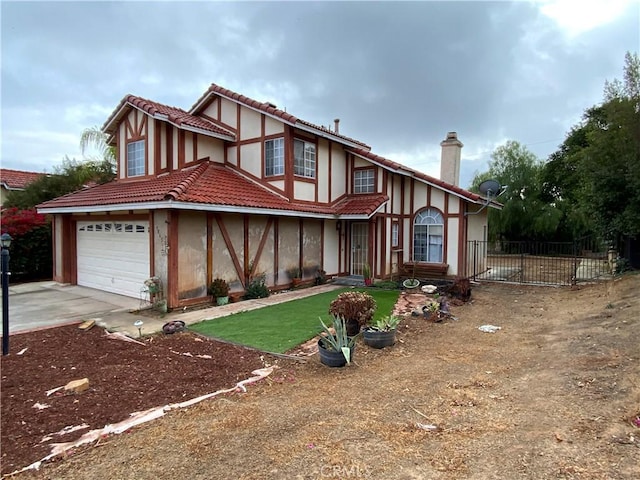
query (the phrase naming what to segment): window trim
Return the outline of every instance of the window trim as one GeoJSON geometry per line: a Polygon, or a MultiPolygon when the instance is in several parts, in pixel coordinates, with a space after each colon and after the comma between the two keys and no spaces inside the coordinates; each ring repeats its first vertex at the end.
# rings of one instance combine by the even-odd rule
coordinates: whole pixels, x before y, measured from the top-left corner
{"type": "MultiPolygon", "coordinates": [[[[376,169],[372,167],[362,167],[358,168],[355,168],[353,172],[353,177],[352,190],[354,194],[368,194],[375,193],[376,191],[377,180],[376,169]],[[357,191],[356,178],[358,174],[368,173],[370,172],[372,173],[370,191],[357,191]]],[[[362,189],[363,185],[361,184],[358,188],[362,189]]]]}
{"type": "Polygon", "coordinates": [[[445,262],[446,226],[445,216],[439,209],[432,207],[427,207],[416,212],[412,224],[413,228],[412,243],[412,261],[419,263],[442,264],[445,262]],[[416,259],[416,227],[422,227],[426,227],[424,243],[426,250],[426,259],[416,259]],[[430,247],[433,245],[438,245],[438,243],[431,243],[430,237],[440,237],[439,248],[440,246],[439,259],[434,260],[430,258],[430,247]],[[433,227],[441,227],[441,234],[431,234],[430,231],[433,227]],[[440,221],[442,223],[432,223],[427,221],[429,218],[440,221]],[[418,219],[424,214],[423,221],[417,223],[418,219]]]}
{"type": "Polygon", "coordinates": [[[284,176],[285,172],[285,144],[284,137],[277,137],[275,138],[265,139],[263,148],[264,154],[264,161],[263,165],[264,171],[264,177],[268,177],[271,178],[284,176]],[[272,156],[273,165],[271,165],[271,173],[268,172],[270,168],[268,164],[269,160],[268,153],[268,145],[273,144],[273,158],[272,156]],[[279,150],[280,155],[276,156],[275,153],[279,150]],[[280,145],[276,148],[276,142],[280,145]],[[281,160],[276,164],[277,159],[281,160]]]}
{"type": "Polygon", "coordinates": [[[293,148],[294,156],[294,174],[295,176],[307,179],[315,179],[317,175],[317,146],[315,142],[300,138],[294,138],[294,144],[293,148]],[[298,165],[298,159],[296,156],[296,142],[301,142],[303,146],[302,166],[298,165]],[[306,166],[307,161],[311,162],[311,160],[307,160],[306,155],[308,146],[313,146],[313,158],[312,163],[313,165],[312,169],[306,166]],[[302,169],[302,173],[298,173],[297,170],[300,166],[302,169]]]}
{"type": "Polygon", "coordinates": [[[138,139],[140,140],[128,141],[126,145],[126,174],[127,178],[133,178],[145,176],[147,171],[146,158],[146,139],[138,139]],[[136,157],[135,160],[140,161],[141,165],[136,164],[132,166],[132,159],[130,155],[130,147],[133,147],[132,154],[141,154],[140,158],[136,157]],[[135,146],[142,146],[142,149],[136,149],[135,146]],[[137,173],[141,170],[141,173],[137,173]]]}
{"type": "Polygon", "coordinates": [[[391,239],[390,237],[391,248],[395,248],[399,247],[399,222],[397,221],[392,221],[391,224],[391,239]]]}

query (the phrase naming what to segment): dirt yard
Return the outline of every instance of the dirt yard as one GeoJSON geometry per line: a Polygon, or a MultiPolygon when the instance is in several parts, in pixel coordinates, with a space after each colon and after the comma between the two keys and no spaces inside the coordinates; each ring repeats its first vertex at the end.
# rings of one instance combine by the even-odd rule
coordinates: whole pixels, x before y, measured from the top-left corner
{"type": "MultiPolygon", "coordinates": [[[[31,422],[51,409],[36,410],[32,404],[63,401],[72,414],[62,426],[89,423],[93,429],[90,404],[102,401],[115,416],[101,421],[117,422],[129,411],[186,400],[181,392],[187,383],[208,384],[196,375],[174,375],[174,381],[158,387],[149,395],[148,387],[138,388],[139,399],[122,407],[109,397],[130,383],[129,374],[152,379],[167,367],[167,350],[176,362],[187,358],[194,371],[225,362],[195,356],[203,352],[239,355],[252,359],[226,378],[226,385],[211,384],[204,392],[188,391],[193,396],[230,386],[267,362],[281,365],[269,377],[247,387],[247,392],[227,394],[172,412],[123,434],[107,436],[35,471],[21,474],[17,478],[60,479],[116,478],[121,479],[316,479],[320,478],[415,479],[549,479],[640,479],[640,274],[607,283],[576,288],[524,287],[495,284],[475,287],[471,303],[451,309],[456,318],[434,324],[410,315],[400,327],[398,343],[390,349],[372,350],[359,342],[355,352],[355,365],[333,370],[320,364],[316,354],[303,364],[229,351],[224,344],[197,341],[195,336],[180,333],[163,341],[180,343],[155,352],[157,362],[147,357],[131,362],[129,356],[150,348],[99,337],[84,349],[85,361],[105,347],[124,359],[117,376],[107,386],[94,383],[99,395],[91,390],[77,396],[45,397],[43,392],[60,384],[56,356],[35,364],[47,374],[32,379],[29,350],[2,360],[2,472],[12,471],[16,465],[7,466],[5,453],[23,432],[35,430],[38,438],[62,428],[35,426],[31,422]],[[4,391],[10,387],[30,389],[23,427],[4,423],[14,412],[4,391]],[[497,333],[483,333],[477,328],[487,323],[502,327],[497,333]],[[17,378],[10,369],[21,369],[17,378]]],[[[95,377],[101,368],[96,363],[88,373],[80,372],[81,358],[72,363],[82,376],[95,377]]],[[[37,449],[34,460],[47,454],[47,448],[23,446],[29,451],[37,449]]],[[[83,430],[64,436],[63,442],[81,436],[83,430]]],[[[17,336],[12,339],[12,352],[21,349],[17,336]]],[[[61,346],[57,355],[64,358],[66,349],[61,346]]]]}

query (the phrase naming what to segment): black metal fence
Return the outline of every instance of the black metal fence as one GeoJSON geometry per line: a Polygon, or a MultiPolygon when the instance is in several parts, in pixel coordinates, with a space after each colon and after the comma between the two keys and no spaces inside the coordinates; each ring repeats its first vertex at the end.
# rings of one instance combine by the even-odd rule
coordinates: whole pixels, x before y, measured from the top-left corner
{"type": "Polygon", "coordinates": [[[467,277],[477,281],[497,281],[526,284],[551,285],[573,285],[578,283],[604,280],[610,278],[615,267],[615,254],[609,252],[601,242],[591,236],[571,242],[485,241],[467,241],[467,277]]]}

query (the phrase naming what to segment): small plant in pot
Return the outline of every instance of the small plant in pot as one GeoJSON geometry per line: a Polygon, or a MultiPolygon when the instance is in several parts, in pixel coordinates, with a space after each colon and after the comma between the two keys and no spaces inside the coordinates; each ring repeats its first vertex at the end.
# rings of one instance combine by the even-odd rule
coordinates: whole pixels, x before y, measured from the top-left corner
{"type": "Polygon", "coordinates": [[[355,337],[348,336],[344,319],[338,316],[333,316],[333,329],[330,328],[320,319],[324,332],[318,341],[318,347],[321,363],[331,367],[340,367],[351,363],[355,346],[355,337]]]}
{"type": "Polygon", "coordinates": [[[350,291],[339,294],[330,304],[329,313],[335,317],[341,317],[345,321],[348,335],[353,336],[357,335],[363,326],[369,324],[372,319],[377,306],[376,302],[372,296],[363,292],[350,291]]]}
{"type": "Polygon", "coordinates": [[[433,300],[422,307],[423,314],[425,318],[434,322],[438,322],[441,321],[440,314],[440,302],[437,300],[433,300]]]}
{"type": "Polygon", "coordinates": [[[365,344],[378,349],[393,345],[396,339],[396,330],[401,318],[394,315],[389,315],[372,322],[363,332],[363,339],[365,344]]]}
{"type": "Polygon", "coordinates": [[[220,278],[216,278],[210,285],[208,290],[210,295],[215,299],[217,305],[224,305],[228,303],[229,299],[229,285],[224,279],[220,278]]]}
{"type": "Polygon", "coordinates": [[[291,284],[292,288],[298,287],[301,282],[302,274],[300,267],[296,266],[290,266],[286,271],[291,281],[291,284]]]}
{"type": "Polygon", "coordinates": [[[367,262],[363,267],[363,272],[364,282],[366,286],[370,286],[372,284],[371,271],[370,265],[367,262]]]}

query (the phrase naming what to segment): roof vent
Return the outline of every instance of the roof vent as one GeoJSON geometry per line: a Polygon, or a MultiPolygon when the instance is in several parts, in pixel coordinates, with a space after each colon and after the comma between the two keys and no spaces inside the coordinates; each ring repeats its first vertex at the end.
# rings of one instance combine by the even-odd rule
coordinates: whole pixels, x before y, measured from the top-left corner
{"type": "Polygon", "coordinates": [[[336,134],[339,134],[339,124],[340,120],[341,119],[338,118],[334,119],[334,130],[336,134]]]}
{"type": "Polygon", "coordinates": [[[272,108],[277,109],[277,108],[276,104],[275,104],[271,102],[267,102],[267,106],[272,107],[272,108]]]}

